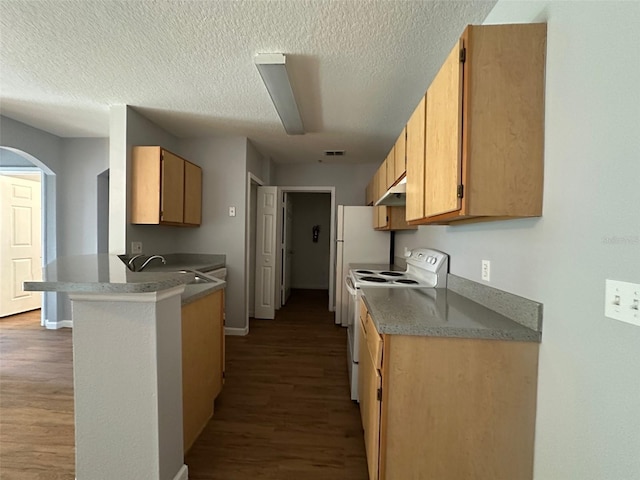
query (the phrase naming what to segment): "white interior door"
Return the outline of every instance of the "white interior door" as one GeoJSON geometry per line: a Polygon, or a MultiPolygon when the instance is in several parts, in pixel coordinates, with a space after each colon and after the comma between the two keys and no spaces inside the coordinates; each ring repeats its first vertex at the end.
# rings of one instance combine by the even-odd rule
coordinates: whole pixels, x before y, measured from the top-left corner
{"type": "Polygon", "coordinates": [[[291,194],[285,192],[283,195],[283,219],[282,250],[282,268],[283,272],[282,276],[281,297],[282,307],[286,304],[291,293],[291,269],[293,258],[293,204],[291,194]]]}
{"type": "Polygon", "coordinates": [[[39,177],[31,175],[19,176],[0,175],[1,216],[0,225],[0,317],[40,308],[41,304],[41,292],[24,292],[23,281],[41,280],[41,183],[39,177]]]}
{"type": "Polygon", "coordinates": [[[277,187],[270,187],[262,186],[258,187],[257,202],[256,253],[255,313],[255,318],[270,319],[275,318],[275,296],[277,244],[276,245],[278,196],[277,187]]]}

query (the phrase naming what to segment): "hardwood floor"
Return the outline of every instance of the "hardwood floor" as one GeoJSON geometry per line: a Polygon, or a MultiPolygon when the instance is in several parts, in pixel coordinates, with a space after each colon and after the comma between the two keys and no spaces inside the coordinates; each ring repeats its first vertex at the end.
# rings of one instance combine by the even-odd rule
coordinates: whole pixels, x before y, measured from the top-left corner
{"type": "Polygon", "coordinates": [[[240,480],[250,479],[297,480],[334,479],[357,480],[368,479],[363,437],[358,407],[350,400],[346,364],[346,330],[333,324],[333,314],[327,311],[327,291],[299,290],[293,292],[289,303],[278,312],[275,320],[251,320],[249,336],[243,337],[227,337],[226,364],[226,384],[216,402],[214,416],[186,457],[190,479],[199,480],[209,479],[240,480]]]}
{"type": "Polygon", "coordinates": [[[46,330],[40,326],[40,310],[0,319],[0,479],[5,480],[40,479],[63,480],[74,479],[74,435],[72,337],[70,329],[46,330]]]}
{"type": "MultiPolygon", "coordinates": [[[[301,291],[294,291],[288,305],[279,311],[275,320],[252,320],[248,337],[226,337],[226,383],[216,403],[214,416],[186,457],[190,480],[214,479],[235,480],[259,479],[274,480],[304,479],[366,480],[368,476],[358,407],[349,398],[346,365],[346,330],[333,325],[333,315],[327,311],[326,291],[301,291]]],[[[0,319],[0,478],[4,480],[41,479],[74,479],[73,391],[71,329],[45,330],[39,326],[39,311],[0,319]]]]}

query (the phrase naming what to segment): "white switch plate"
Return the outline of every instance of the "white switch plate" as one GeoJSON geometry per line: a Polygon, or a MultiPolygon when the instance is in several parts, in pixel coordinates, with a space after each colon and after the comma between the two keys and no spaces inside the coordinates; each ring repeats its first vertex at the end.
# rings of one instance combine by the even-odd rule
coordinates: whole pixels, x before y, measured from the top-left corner
{"type": "Polygon", "coordinates": [[[230,206],[229,209],[229,216],[231,217],[235,217],[236,215],[236,208],[234,206],[230,206]]]}
{"type": "Polygon", "coordinates": [[[614,319],[640,326],[640,284],[611,280],[607,279],[605,285],[605,316],[614,319]]]}
{"type": "Polygon", "coordinates": [[[142,242],[131,242],[131,253],[136,254],[138,254],[142,253],[142,242]]]}
{"type": "Polygon", "coordinates": [[[490,280],[490,261],[488,260],[482,260],[482,280],[489,282],[490,280]]]}

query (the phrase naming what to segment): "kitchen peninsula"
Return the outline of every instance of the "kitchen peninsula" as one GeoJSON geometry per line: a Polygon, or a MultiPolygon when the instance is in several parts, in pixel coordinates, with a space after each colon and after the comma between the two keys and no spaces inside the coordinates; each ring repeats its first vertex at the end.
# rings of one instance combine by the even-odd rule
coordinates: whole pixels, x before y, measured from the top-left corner
{"type": "Polygon", "coordinates": [[[117,255],[100,254],[60,258],[46,267],[41,282],[25,282],[25,290],[69,292],[73,308],[73,329],[76,471],[76,479],[145,478],[155,480],[182,480],[187,478],[187,468],[183,460],[183,392],[181,306],[190,301],[221,290],[225,285],[225,281],[189,285],[196,276],[193,272],[169,271],[132,272],[117,255]]]}

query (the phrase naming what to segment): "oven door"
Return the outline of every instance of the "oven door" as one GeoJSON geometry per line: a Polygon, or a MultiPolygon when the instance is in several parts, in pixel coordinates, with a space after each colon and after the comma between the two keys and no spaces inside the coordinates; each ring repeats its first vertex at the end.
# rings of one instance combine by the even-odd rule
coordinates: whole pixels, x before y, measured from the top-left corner
{"type": "Polygon", "coordinates": [[[358,306],[358,289],[354,285],[353,280],[351,276],[347,275],[345,279],[345,284],[348,295],[347,309],[346,316],[346,322],[342,324],[351,329],[356,324],[355,320],[358,314],[357,310],[358,306]]]}
{"type": "Polygon", "coordinates": [[[347,358],[350,386],[351,400],[358,401],[358,367],[359,335],[358,327],[359,317],[359,307],[360,291],[354,285],[353,280],[349,275],[345,279],[345,286],[348,294],[347,309],[347,358]]]}

